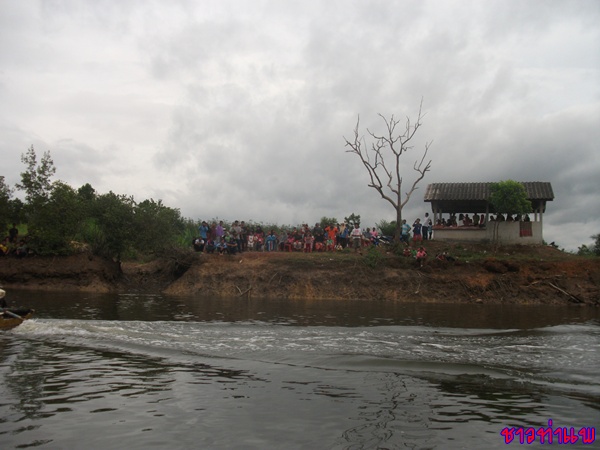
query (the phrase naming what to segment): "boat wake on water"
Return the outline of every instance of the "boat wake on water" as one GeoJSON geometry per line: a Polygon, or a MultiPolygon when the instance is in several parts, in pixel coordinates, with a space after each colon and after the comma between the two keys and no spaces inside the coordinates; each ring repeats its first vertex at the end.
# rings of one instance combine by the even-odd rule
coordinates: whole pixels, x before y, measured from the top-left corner
{"type": "Polygon", "coordinates": [[[480,376],[582,392],[600,398],[600,390],[596,370],[600,365],[600,331],[596,325],[562,325],[530,330],[516,330],[434,328],[415,326],[347,327],[294,327],[263,322],[230,323],[220,322],[168,322],[35,319],[26,322],[13,332],[24,338],[41,339],[73,345],[150,354],[166,358],[189,359],[193,357],[218,360],[232,360],[340,370],[405,373],[414,376],[480,376]]]}
{"type": "Polygon", "coordinates": [[[545,427],[551,419],[556,426],[589,427],[600,421],[600,382],[596,374],[600,363],[600,326],[594,321],[524,328],[456,328],[418,323],[342,326],[326,324],[303,326],[274,314],[271,320],[220,321],[67,319],[33,318],[0,335],[0,416],[0,435],[13,447],[78,448],[82,433],[89,448],[248,448],[253,449],[276,448],[503,448],[512,430],[545,427]]]}

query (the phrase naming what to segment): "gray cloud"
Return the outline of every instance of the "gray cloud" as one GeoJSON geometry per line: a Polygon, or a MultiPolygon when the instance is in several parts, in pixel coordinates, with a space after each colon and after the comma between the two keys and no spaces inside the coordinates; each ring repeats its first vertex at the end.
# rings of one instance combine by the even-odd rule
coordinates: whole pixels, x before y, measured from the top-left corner
{"type": "Polygon", "coordinates": [[[600,232],[600,203],[596,196],[600,159],[598,154],[600,107],[600,5],[594,1],[410,1],[356,3],[311,1],[294,4],[267,0],[246,2],[68,1],[3,2],[0,23],[0,150],[9,185],[18,181],[21,154],[33,143],[40,152],[50,150],[58,167],[57,176],[77,187],[89,181],[98,191],[133,194],[137,199],[158,198],[193,218],[220,218],[286,223],[313,222],[324,216],[340,218],[355,212],[370,224],[394,218],[393,210],[368,185],[367,175],[354,155],[345,153],[343,136],[350,137],[360,114],[361,133],[382,128],[378,114],[415,117],[422,97],[426,114],[413,150],[405,156],[405,180],[410,183],[412,163],[419,157],[426,142],[431,141],[432,170],[405,209],[407,218],[422,216],[428,206],[421,201],[426,183],[441,181],[482,181],[508,179],[552,182],[556,196],[545,217],[546,238],[571,249],[588,242],[588,235],[600,232]]]}

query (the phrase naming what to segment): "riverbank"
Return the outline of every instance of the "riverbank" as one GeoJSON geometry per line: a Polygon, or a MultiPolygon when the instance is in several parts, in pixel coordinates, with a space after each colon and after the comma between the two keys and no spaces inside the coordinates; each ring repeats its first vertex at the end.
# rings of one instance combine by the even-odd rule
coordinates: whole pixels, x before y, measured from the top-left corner
{"type": "Polygon", "coordinates": [[[7,289],[71,290],[89,292],[136,292],[223,297],[355,299],[413,302],[556,304],[600,305],[600,259],[579,257],[547,246],[513,246],[494,249],[486,245],[440,243],[432,241],[426,244],[430,257],[423,267],[419,267],[413,258],[401,257],[386,252],[356,254],[352,252],[326,253],[247,253],[231,256],[186,253],[145,263],[127,262],[121,265],[86,253],[65,257],[33,257],[21,259],[3,258],[0,262],[0,283],[7,289]],[[454,261],[439,261],[434,256],[446,250],[454,257],[454,261]]]}

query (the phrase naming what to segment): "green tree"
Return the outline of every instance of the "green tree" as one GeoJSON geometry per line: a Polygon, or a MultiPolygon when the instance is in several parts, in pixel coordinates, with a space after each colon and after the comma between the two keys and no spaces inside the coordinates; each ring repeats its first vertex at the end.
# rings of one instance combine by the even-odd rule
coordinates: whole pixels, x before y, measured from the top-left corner
{"type": "Polygon", "coordinates": [[[77,191],[78,196],[85,202],[90,203],[94,201],[96,197],[96,192],[94,188],[88,183],[85,183],[87,184],[81,186],[77,191]]]}
{"type": "Polygon", "coordinates": [[[577,255],[582,256],[588,256],[593,255],[592,249],[590,249],[587,245],[583,244],[579,247],[578,248],[577,255]]]}
{"type": "MultiPolygon", "coordinates": [[[[77,195],[79,200],[81,204],[82,214],[84,217],[86,222],[89,222],[93,223],[93,214],[95,206],[97,195],[95,190],[88,182],[77,189],[77,195]]],[[[88,227],[85,224],[84,227],[88,227]]]]}
{"type": "Polygon", "coordinates": [[[163,205],[161,200],[157,201],[150,199],[137,204],[134,210],[135,214],[135,220],[133,225],[136,231],[133,242],[136,249],[146,253],[156,253],[175,246],[178,236],[185,231],[185,223],[180,214],[179,210],[167,207],[163,205]]]}
{"type": "Polygon", "coordinates": [[[11,220],[11,204],[12,190],[5,182],[5,177],[0,175],[0,227],[4,232],[6,227],[10,222],[11,220]]]}
{"type": "MultiPolygon", "coordinates": [[[[21,173],[21,183],[17,183],[16,187],[21,190],[25,191],[25,203],[23,211],[28,226],[28,230],[35,229],[38,216],[42,214],[45,207],[49,201],[52,189],[52,183],[51,179],[55,172],[55,168],[49,152],[45,152],[39,163],[33,146],[31,146],[26,153],[21,155],[21,160],[26,166],[25,171],[21,173]]],[[[37,237],[42,239],[42,236],[37,237]]]]}
{"type": "MultiPolygon", "coordinates": [[[[523,184],[512,180],[507,180],[490,184],[490,196],[489,200],[496,213],[513,215],[516,214],[522,215],[531,212],[532,207],[530,202],[527,198],[527,194],[523,184]]],[[[498,243],[498,232],[499,222],[495,220],[493,231],[493,239],[496,244],[498,243]]]]}
{"type": "Polygon", "coordinates": [[[396,130],[400,122],[392,115],[389,120],[380,114],[385,124],[385,130],[383,134],[374,133],[367,129],[367,132],[373,140],[369,148],[364,138],[359,132],[359,120],[357,120],[352,141],[345,138],[346,146],[350,148],[347,152],[356,154],[367,171],[370,179],[368,186],[376,190],[384,200],[388,201],[394,208],[396,213],[396,227],[394,235],[395,240],[399,242],[401,235],[402,211],[420,182],[431,168],[431,160],[425,162],[431,142],[425,144],[425,149],[421,158],[416,160],[413,166],[416,176],[409,190],[403,193],[403,182],[401,156],[406,152],[412,149],[412,142],[415,135],[422,124],[422,101],[414,124],[408,117],[400,132],[396,130]]]}
{"type": "Polygon", "coordinates": [[[72,244],[79,234],[84,220],[82,204],[75,190],[67,184],[61,181],[57,181],[52,184],[49,196],[43,208],[36,212],[35,220],[28,224],[29,245],[37,254],[69,254],[72,250],[72,244]]]}
{"type": "Polygon", "coordinates": [[[76,190],[62,181],[51,182],[56,170],[49,152],[45,152],[39,163],[33,145],[21,158],[26,168],[17,187],[25,192],[26,203],[10,199],[12,192],[4,182],[4,177],[0,177],[0,222],[6,222],[9,217],[20,217],[22,208],[25,213],[31,248],[39,254],[64,254],[74,250],[74,244],[82,241],[89,244],[94,253],[120,261],[125,253],[137,250],[146,254],[177,247],[179,237],[185,232],[186,224],[179,210],[163,206],[162,201],[146,200],[137,205],[132,196],[118,195],[112,192],[99,196],[89,182],[76,190]]]}
{"type": "Polygon", "coordinates": [[[21,173],[21,183],[17,184],[17,188],[25,191],[26,195],[26,202],[31,205],[38,206],[48,200],[52,189],[51,177],[54,175],[56,170],[49,151],[44,153],[39,163],[33,146],[28,149],[26,154],[22,154],[21,160],[26,166],[26,170],[21,173]]]}
{"type": "Polygon", "coordinates": [[[381,220],[380,222],[376,224],[379,229],[382,236],[393,236],[395,232],[396,228],[396,222],[394,221],[381,220]]]}
{"type": "Polygon", "coordinates": [[[9,201],[9,211],[10,223],[18,224],[24,222],[24,214],[25,204],[18,198],[14,198],[9,201]]]}
{"type": "Polygon", "coordinates": [[[85,233],[87,242],[91,245],[92,249],[95,253],[121,261],[122,255],[131,249],[136,231],[133,225],[136,217],[134,213],[135,203],[133,197],[124,195],[117,195],[111,191],[107,194],[104,194],[97,197],[94,203],[94,208],[92,216],[93,220],[86,224],[86,229],[85,233]]]}
{"type": "Polygon", "coordinates": [[[345,222],[346,223],[352,227],[353,228],[357,223],[360,227],[360,215],[357,215],[353,213],[348,217],[346,217],[344,218],[345,222]]]}
{"type": "MultiPolygon", "coordinates": [[[[33,145],[21,156],[21,160],[26,166],[25,171],[21,173],[21,183],[17,184],[18,188],[25,191],[25,203],[22,208],[26,218],[30,247],[36,252],[42,254],[62,254],[69,253],[72,248],[71,243],[79,234],[83,220],[81,202],[76,191],[64,182],[50,180],[56,171],[50,152],[45,152],[39,162],[33,145]]],[[[20,216],[19,204],[15,202],[13,206],[13,216],[20,216]]]]}
{"type": "Polygon", "coordinates": [[[594,255],[599,256],[600,256],[600,233],[592,236],[591,237],[593,240],[594,238],[594,245],[591,250],[594,255]]]}
{"type": "Polygon", "coordinates": [[[320,220],[320,224],[323,229],[328,226],[337,224],[338,222],[337,218],[322,216],[320,220]]]}
{"type": "Polygon", "coordinates": [[[495,183],[492,183],[490,187],[490,202],[492,206],[497,213],[508,214],[512,215],[517,214],[526,214],[531,212],[532,208],[531,203],[527,198],[527,194],[523,184],[512,180],[506,180],[495,183]]]}

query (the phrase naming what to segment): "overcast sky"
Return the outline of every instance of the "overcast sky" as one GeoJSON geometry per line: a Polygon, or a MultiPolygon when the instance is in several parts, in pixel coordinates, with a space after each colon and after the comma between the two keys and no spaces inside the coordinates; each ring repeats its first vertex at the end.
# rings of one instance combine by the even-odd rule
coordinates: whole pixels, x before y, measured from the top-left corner
{"type": "Polygon", "coordinates": [[[362,130],[382,131],[381,115],[415,119],[422,98],[425,116],[412,150],[403,157],[405,184],[413,182],[413,163],[420,158],[426,142],[433,141],[430,149],[431,169],[403,212],[410,222],[431,209],[422,199],[428,182],[517,181],[551,181],[555,195],[544,217],[544,238],[570,250],[592,242],[590,236],[600,231],[600,0],[371,1],[137,0],[0,0],[0,173],[11,187],[20,180],[21,156],[33,144],[38,156],[50,150],[59,178],[76,188],[88,182],[100,193],[130,194],[137,200],[159,199],[191,219],[241,220],[281,224],[315,223],[323,216],[339,218],[360,213],[364,227],[395,218],[393,208],[372,189],[358,157],[346,152],[344,137],[351,138],[359,115],[362,130]]]}

